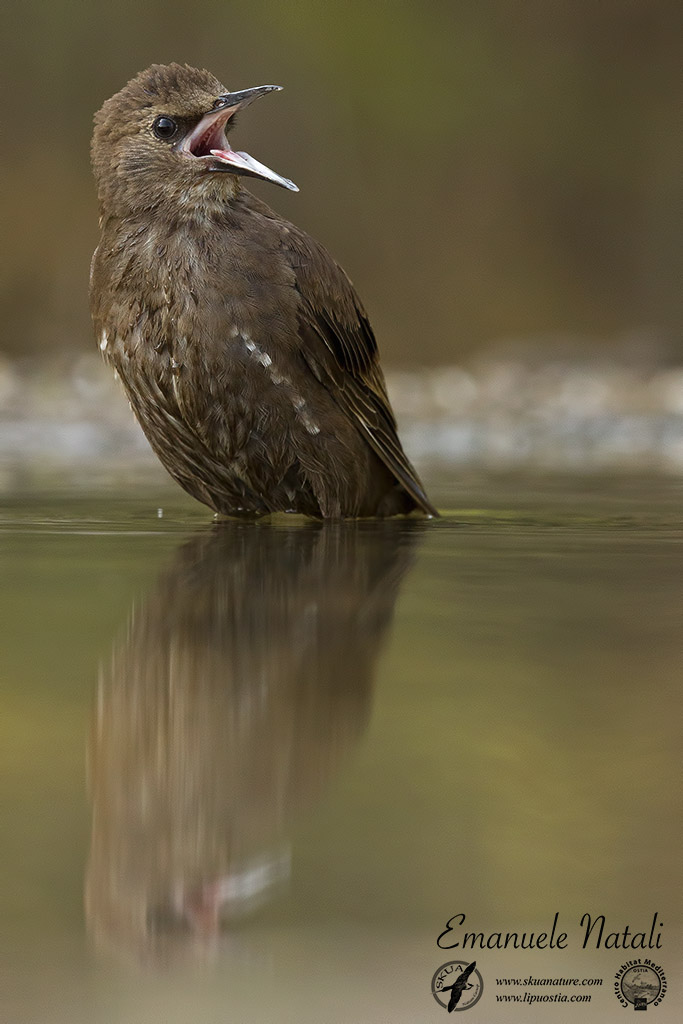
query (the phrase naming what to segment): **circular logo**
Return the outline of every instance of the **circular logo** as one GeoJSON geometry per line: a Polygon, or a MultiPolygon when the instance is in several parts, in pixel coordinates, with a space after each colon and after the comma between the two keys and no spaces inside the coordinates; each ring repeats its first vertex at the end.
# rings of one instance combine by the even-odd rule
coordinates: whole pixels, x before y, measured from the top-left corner
{"type": "Polygon", "coordinates": [[[623,965],[617,973],[615,981],[615,993],[624,1007],[631,1003],[637,1009],[645,1010],[651,1004],[658,1005],[663,998],[666,991],[666,979],[660,966],[651,962],[633,963],[623,965]]]}
{"type": "Polygon", "coordinates": [[[442,1007],[450,1012],[469,1009],[480,999],[483,989],[483,980],[479,972],[476,968],[476,961],[469,963],[465,961],[451,961],[438,968],[432,979],[431,990],[435,999],[442,1007]]]}

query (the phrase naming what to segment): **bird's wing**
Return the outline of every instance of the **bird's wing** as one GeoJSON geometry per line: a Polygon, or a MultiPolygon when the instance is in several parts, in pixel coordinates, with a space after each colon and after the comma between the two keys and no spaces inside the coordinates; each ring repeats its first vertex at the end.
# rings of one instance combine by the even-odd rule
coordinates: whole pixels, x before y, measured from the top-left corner
{"type": "Polygon", "coordinates": [[[282,243],[295,276],[295,285],[300,295],[299,328],[302,355],[312,372],[356,425],[379,457],[422,510],[435,517],[439,514],[430,502],[414,469],[405,454],[399,440],[378,357],[376,340],[366,313],[349,279],[324,248],[290,224],[282,243]]]}
{"type": "Polygon", "coordinates": [[[476,961],[473,962],[463,969],[458,980],[460,982],[465,982],[469,977],[476,967],[476,961]]]}
{"type": "Polygon", "coordinates": [[[462,989],[454,985],[452,988],[451,996],[449,1000],[447,1008],[448,1012],[453,1012],[457,1006],[461,998],[462,994],[462,989]]]}

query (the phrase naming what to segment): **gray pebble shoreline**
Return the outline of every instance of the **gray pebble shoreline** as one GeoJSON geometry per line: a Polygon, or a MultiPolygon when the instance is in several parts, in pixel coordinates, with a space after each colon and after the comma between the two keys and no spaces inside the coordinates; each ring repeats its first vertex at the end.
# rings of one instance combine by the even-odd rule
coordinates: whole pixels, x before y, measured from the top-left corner
{"type": "MultiPolygon", "coordinates": [[[[618,358],[597,358],[585,348],[548,353],[548,347],[499,345],[465,365],[449,365],[411,371],[387,371],[387,384],[405,448],[420,469],[437,468],[566,472],[627,471],[683,475],[683,366],[669,360],[644,359],[642,347],[633,352],[618,351],[618,358]]],[[[121,391],[97,354],[85,353],[59,365],[14,363],[0,355],[0,490],[6,493],[20,484],[59,474],[71,481],[113,479],[132,472],[163,481],[165,477],[135,420],[121,391]]]]}

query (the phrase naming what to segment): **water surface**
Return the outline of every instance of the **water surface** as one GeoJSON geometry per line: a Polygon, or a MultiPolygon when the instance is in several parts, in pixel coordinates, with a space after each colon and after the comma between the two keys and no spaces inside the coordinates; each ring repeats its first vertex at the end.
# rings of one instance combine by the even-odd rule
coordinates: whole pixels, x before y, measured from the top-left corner
{"type": "Polygon", "coordinates": [[[680,786],[683,562],[680,484],[674,480],[562,481],[462,481],[437,496],[449,512],[438,522],[315,524],[298,518],[214,523],[204,509],[172,490],[136,496],[27,494],[5,501],[0,513],[3,717],[4,893],[2,903],[10,1009],[2,1019],[97,1024],[236,1021],[349,1022],[438,1020],[442,1012],[429,992],[434,970],[460,954],[435,945],[449,917],[463,912],[475,932],[547,931],[556,912],[569,937],[566,951],[476,951],[486,990],[468,1020],[618,1020],[623,1012],[613,994],[613,974],[635,952],[582,946],[582,915],[606,915],[606,931],[649,931],[656,911],[669,992],[655,1012],[659,1021],[676,1021],[681,1004],[680,786]],[[588,1007],[499,1006],[496,978],[521,972],[603,978],[588,1007]]]}

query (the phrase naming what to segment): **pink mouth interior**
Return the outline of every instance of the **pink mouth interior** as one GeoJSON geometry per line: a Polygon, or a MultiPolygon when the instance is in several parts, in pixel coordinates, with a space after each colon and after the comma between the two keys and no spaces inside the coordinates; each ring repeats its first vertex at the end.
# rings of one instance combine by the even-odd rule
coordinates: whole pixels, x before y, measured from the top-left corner
{"type": "Polygon", "coordinates": [[[212,155],[212,151],[219,150],[230,152],[230,147],[226,138],[224,129],[229,119],[229,115],[223,118],[219,117],[212,123],[208,124],[204,131],[197,138],[193,138],[189,147],[189,152],[196,157],[207,157],[212,155]]]}

